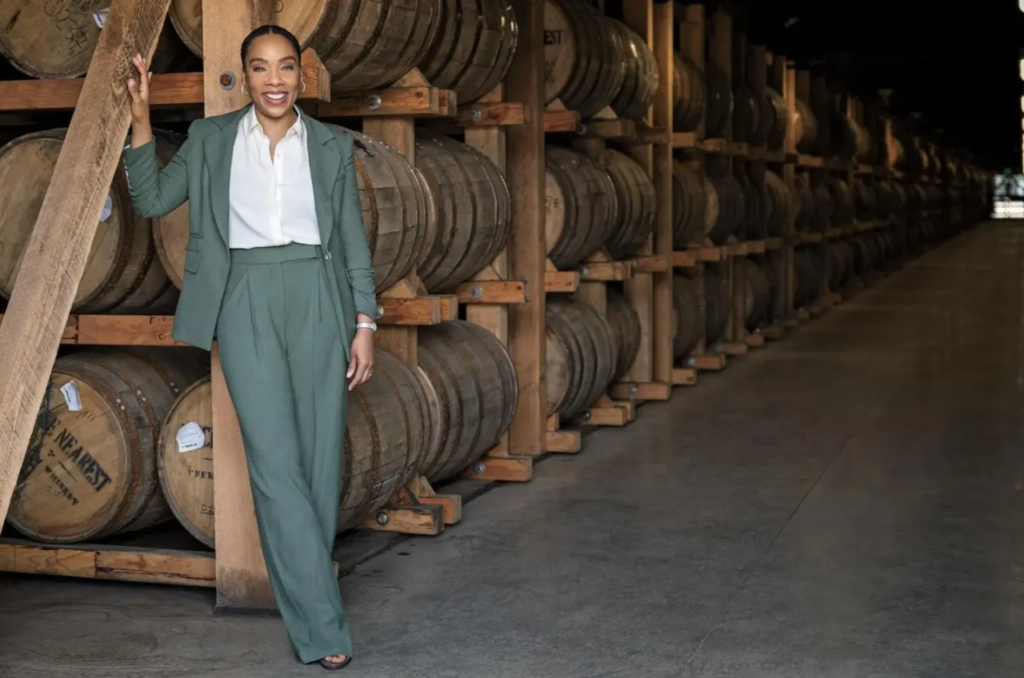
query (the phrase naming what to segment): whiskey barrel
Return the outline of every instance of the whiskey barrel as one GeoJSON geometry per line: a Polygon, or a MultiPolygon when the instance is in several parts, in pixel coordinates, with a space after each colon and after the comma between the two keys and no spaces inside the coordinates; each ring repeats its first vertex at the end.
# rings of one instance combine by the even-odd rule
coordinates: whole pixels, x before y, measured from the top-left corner
{"type": "Polygon", "coordinates": [[[616,259],[623,259],[639,253],[653,230],[657,207],[654,185],[650,178],[637,162],[623,153],[613,150],[606,150],[601,157],[601,163],[610,175],[617,196],[618,210],[616,223],[611,236],[606,242],[609,253],[616,259]]]}
{"type": "Polygon", "coordinates": [[[766,198],[766,234],[770,237],[780,237],[785,235],[787,226],[797,218],[798,206],[791,190],[782,178],[772,170],[767,170],[765,174],[766,198]]]}
{"type": "Polygon", "coordinates": [[[858,220],[863,221],[873,221],[879,213],[879,190],[877,185],[865,179],[856,179],[853,184],[855,210],[858,220]]]}
{"type": "Polygon", "coordinates": [[[734,264],[742,269],[742,277],[744,281],[742,288],[734,290],[738,303],[741,303],[744,310],[745,327],[751,331],[762,326],[767,322],[770,302],[770,286],[767,278],[759,266],[751,259],[744,257],[736,257],[734,264]]]}
{"type": "Polygon", "coordinates": [[[417,66],[433,86],[456,91],[458,103],[475,101],[491,91],[504,80],[514,55],[518,39],[519,27],[512,5],[506,0],[478,0],[474,2],[459,0],[442,0],[439,28],[429,50],[417,66]]]}
{"type": "MultiPolygon", "coordinates": [[[[161,313],[173,308],[175,295],[157,259],[149,219],[136,219],[124,173],[118,172],[114,176],[90,251],[85,270],[71,309],[78,313],[95,313],[112,312],[127,314],[145,312],[161,313]]],[[[28,243],[63,145],[66,130],[60,129],[22,135],[0,148],[0,233],[0,295],[9,298],[20,268],[23,252],[28,243]]]]}
{"type": "MultiPolygon", "coordinates": [[[[99,39],[100,29],[93,15],[97,10],[109,8],[111,2],[104,0],[0,0],[0,51],[19,71],[36,78],[57,79],[76,78],[86,74],[99,39]]],[[[165,30],[161,33],[151,64],[152,72],[161,73],[181,63],[181,45],[172,31],[165,30]]]]}
{"type": "Polygon", "coordinates": [[[819,134],[818,120],[809,104],[800,98],[796,99],[792,123],[794,127],[794,135],[798,152],[806,154],[816,154],[819,134]]]}
{"type": "Polygon", "coordinates": [[[681,361],[695,349],[701,340],[704,331],[703,304],[698,281],[683,275],[676,275],[673,279],[673,352],[676,362],[681,361]]]}
{"type": "Polygon", "coordinates": [[[182,388],[202,375],[202,363],[184,353],[177,360],[153,351],[91,350],[64,356],[55,362],[7,518],[10,524],[25,536],[45,543],[74,543],[142,529],[172,518],[158,486],[156,447],[163,419],[182,388]]]}
{"type": "Polygon", "coordinates": [[[640,319],[637,311],[624,295],[617,288],[609,287],[607,291],[607,299],[606,316],[614,337],[617,353],[617,362],[614,375],[614,380],[619,380],[624,376],[636,360],[639,353],[641,340],[641,328],[640,319]]]}
{"type": "Polygon", "coordinates": [[[740,227],[735,234],[739,240],[762,240],[766,235],[767,221],[768,215],[766,189],[764,180],[755,180],[751,171],[743,171],[738,178],[743,194],[744,211],[740,227]]]}
{"type": "Polygon", "coordinates": [[[517,405],[518,391],[515,367],[506,350],[495,336],[479,326],[463,321],[449,321],[438,325],[420,328],[418,339],[418,375],[428,406],[428,439],[419,463],[419,472],[432,481],[444,480],[462,471],[499,443],[501,437],[510,425],[517,405]]]}
{"type": "MultiPolygon", "coordinates": [[[[348,129],[336,127],[354,136],[354,160],[363,224],[371,254],[377,292],[386,290],[404,277],[415,263],[415,259],[421,252],[428,233],[437,233],[436,212],[421,175],[397,150],[373,138],[348,129]]],[[[180,289],[183,283],[185,247],[189,236],[188,224],[189,216],[187,203],[170,214],[153,220],[153,233],[160,259],[172,283],[180,289]]],[[[157,161],[162,165],[170,161],[175,151],[171,141],[157,137],[157,161]]]]}
{"type": "Polygon", "coordinates": [[[820,178],[816,180],[812,179],[810,184],[812,192],[814,196],[814,210],[811,223],[811,230],[815,232],[824,232],[832,221],[836,206],[832,199],[832,196],[827,179],[820,178]]]}
{"type": "Polygon", "coordinates": [[[647,115],[659,86],[659,72],[657,62],[646,42],[634,31],[621,22],[613,19],[607,19],[620,36],[621,43],[624,47],[625,76],[622,84],[611,103],[612,108],[619,118],[638,121],[643,120],[647,115]]]}
{"type": "Polygon", "coordinates": [[[742,82],[733,81],[734,108],[732,118],[732,140],[738,143],[749,144],[755,146],[764,146],[766,132],[763,128],[761,103],[754,94],[751,88],[742,82]]]}
{"type": "MultiPolygon", "coordinates": [[[[394,82],[420,63],[437,34],[441,16],[441,0],[409,0],[383,3],[378,0],[352,0],[346,3],[335,0],[290,0],[278,3],[273,22],[286,28],[296,35],[302,45],[314,49],[332,76],[332,89],[336,92],[355,92],[384,87],[394,82]]],[[[169,17],[182,40],[196,55],[202,56],[202,0],[172,0],[169,17]]]]}
{"type": "Polygon", "coordinates": [[[711,347],[723,339],[723,335],[727,326],[730,309],[729,287],[727,278],[717,271],[707,267],[703,273],[705,310],[705,335],[706,345],[711,347]]]}
{"type": "Polygon", "coordinates": [[[766,130],[766,144],[768,149],[774,151],[783,151],[789,118],[788,106],[781,94],[769,86],[766,90],[766,100],[764,123],[766,130]]]}
{"type": "MultiPolygon", "coordinates": [[[[397,490],[404,486],[416,473],[421,453],[427,442],[427,405],[414,373],[388,351],[378,349],[375,355],[375,373],[372,379],[348,395],[338,532],[352,528],[384,506],[397,490]]],[[[166,417],[159,448],[160,480],[164,495],[174,514],[189,533],[208,546],[215,546],[215,518],[213,460],[215,438],[213,429],[211,384],[209,379],[202,379],[191,386],[180,396],[166,417]],[[175,437],[182,425],[196,422],[206,434],[205,447],[179,454],[175,437]]]]}
{"type": "Polygon", "coordinates": [[[616,29],[611,20],[603,16],[583,0],[545,0],[544,11],[545,104],[558,99],[570,110],[578,111],[582,119],[588,119],[611,104],[625,81],[627,56],[620,31],[616,29]]]}
{"type": "Polygon", "coordinates": [[[816,207],[815,194],[811,186],[811,180],[809,175],[805,173],[797,173],[794,178],[795,199],[798,206],[796,217],[796,231],[805,232],[812,230],[814,223],[816,207]]]}
{"type": "Polygon", "coordinates": [[[707,236],[717,245],[724,244],[729,236],[734,234],[741,227],[746,209],[743,190],[740,183],[730,171],[708,175],[718,199],[718,218],[707,236]]]}
{"type": "Polygon", "coordinates": [[[437,211],[437,228],[429,233],[417,261],[418,272],[427,289],[432,292],[444,291],[467,280],[489,264],[506,245],[511,227],[511,201],[504,178],[493,161],[472,147],[441,135],[419,135],[416,144],[416,165],[422,174],[437,211]]]}
{"type": "Polygon", "coordinates": [[[576,378],[572,372],[575,367],[571,361],[571,356],[568,346],[555,334],[550,329],[546,332],[545,367],[546,395],[546,416],[551,417],[563,409],[568,402],[570,394],[570,386],[576,378]]]}
{"type": "Polygon", "coordinates": [[[604,394],[614,378],[618,360],[615,337],[612,329],[604,315],[588,304],[562,296],[548,299],[546,311],[547,332],[560,346],[560,350],[547,356],[548,369],[551,370],[553,360],[564,359],[566,364],[555,368],[568,374],[568,393],[562,406],[558,411],[564,421],[580,417],[604,394]]]}
{"type": "Polygon", "coordinates": [[[354,161],[362,211],[362,219],[371,253],[377,292],[388,289],[404,277],[412,267],[423,249],[429,233],[436,228],[436,212],[421,173],[394,148],[366,135],[346,129],[354,138],[354,161]]]}
{"type": "Polygon", "coordinates": [[[834,176],[827,176],[825,181],[832,207],[832,213],[830,222],[833,227],[842,227],[852,223],[854,216],[854,205],[849,185],[846,181],[834,176]]]}
{"type": "Polygon", "coordinates": [[[822,277],[823,272],[814,254],[806,249],[797,249],[794,254],[794,275],[795,281],[794,302],[797,307],[807,306],[817,300],[821,289],[822,277]]]}
{"type": "Polygon", "coordinates": [[[776,303],[782,278],[782,264],[781,257],[763,257],[760,261],[756,262],[767,285],[767,289],[768,301],[766,307],[765,323],[770,324],[775,322],[779,319],[776,313],[776,303]]]}
{"type": "Polygon", "coordinates": [[[724,138],[726,134],[726,128],[730,121],[734,106],[733,94],[729,87],[728,77],[718,66],[709,61],[705,65],[706,91],[706,98],[707,106],[705,114],[705,138],[724,138]]]}
{"type": "Polygon", "coordinates": [[[674,55],[673,84],[673,129],[677,132],[695,132],[704,116],[706,100],[706,86],[703,74],[697,64],[687,57],[677,52],[674,55]]]}
{"type": "Polygon", "coordinates": [[[684,249],[695,243],[702,243],[706,230],[707,208],[707,196],[701,171],[677,160],[673,164],[672,204],[673,240],[676,249],[684,249]]]}
{"type": "Polygon", "coordinates": [[[563,147],[548,145],[546,149],[546,168],[545,237],[548,256],[558,269],[567,269],[577,266],[602,247],[615,230],[618,211],[618,200],[612,179],[608,171],[582,153],[563,147]]]}
{"type": "Polygon", "coordinates": [[[718,221],[720,214],[720,203],[718,195],[713,184],[708,177],[706,173],[701,173],[701,179],[704,190],[706,207],[703,233],[700,239],[702,245],[704,239],[708,238],[718,221]]]}

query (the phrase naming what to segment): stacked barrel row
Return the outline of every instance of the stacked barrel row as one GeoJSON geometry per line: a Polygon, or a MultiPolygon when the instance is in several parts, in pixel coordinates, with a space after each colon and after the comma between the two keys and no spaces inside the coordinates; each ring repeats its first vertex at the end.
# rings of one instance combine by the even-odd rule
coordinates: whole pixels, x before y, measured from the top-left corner
{"type": "MultiPolygon", "coordinates": [[[[191,365],[187,348],[168,352],[79,351],[59,358],[36,433],[35,456],[30,452],[10,515],[11,524],[28,536],[50,542],[71,542],[146,527],[176,515],[191,533],[209,545],[213,539],[213,443],[210,381],[191,365]],[[189,423],[206,432],[206,449],[180,452],[176,435],[189,423]],[[136,407],[122,407],[128,389],[136,407]],[[92,479],[92,495],[81,489],[92,479]]],[[[412,370],[383,350],[378,351],[376,378],[353,393],[348,409],[348,429],[344,447],[345,481],[340,499],[341,529],[352,527],[376,511],[415,474],[439,481],[457,474],[495,446],[511,422],[518,399],[515,369],[506,350],[494,336],[473,324],[455,321],[419,329],[417,370],[412,370]]],[[[490,263],[507,242],[510,224],[510,197],[502,174],[483,154],[448,137],[423,135],[417,139],[415,166],[384,144],[353,130],[359,192],[378,290],[387,289],[416,266],[428,290],[445,291],[466,280],[490,263]]],[[[183,274],[182,256],[188,234],[187,205],[152,221],[135,217],[122,179],[116,178],[75,306],[75,312],[153,312],[171,307],[183,274]],[[126,304],[151,287],[162,290],[155,303],[126,304]]],[[[0,273],[4,291],[9,291],[63,137],[61,131],[23,137],[0,150],[0,174],[10,179],[0,198],[6,217],[0,224],[0,237],[8,256],[0,273]]],[[[165,163],[175,151],[171,136],[158,139],[159,156],[165,163]]]]}
{"type": "MultiPolygon", "coordinates": [[[[274,21],[294,33],[303,47],[313,48],[331,74],[334,93],[357,92],[389,86],[417,67],[434,86],[455,90],[458,101],[472,101],[490,92],[502,81],[512,61],[518,41],[519,26],[510,3],[494,0],[466,3],[459,0],[414,0],[383,4],[375,0],[290,0],[277,6],[274,21]]],[[[86,73],[99,37],[100,27],[94,17],[95,3],[23,2],[19,0],[0,0],[0,50],[16,68],[31,76],[41,78],[74,78],[86,73]]],[[[199,68],[203,52],[202,0],[172,0],[167,23],[152,63],[156,73],[199,68]]]]}

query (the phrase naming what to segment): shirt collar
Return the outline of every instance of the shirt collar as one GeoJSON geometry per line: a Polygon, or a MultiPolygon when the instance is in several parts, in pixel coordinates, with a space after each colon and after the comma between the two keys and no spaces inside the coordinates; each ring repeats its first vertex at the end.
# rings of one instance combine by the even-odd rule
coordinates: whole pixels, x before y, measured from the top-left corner
{"type": "MultiPolygon", "coordinates": [[[[248,138],[257,131],[261,134],[265,134],[256,115],[256,106],[250,105],[249,110],[245,118],[243,128],[248,138]]],[[[294,108],[297,114],[297,118],[294,124],[286,133],[285,138],[293,134],[299,137],[300,140],[304,139],[305,129],[302,112],[297,105],[294,108]]]]}

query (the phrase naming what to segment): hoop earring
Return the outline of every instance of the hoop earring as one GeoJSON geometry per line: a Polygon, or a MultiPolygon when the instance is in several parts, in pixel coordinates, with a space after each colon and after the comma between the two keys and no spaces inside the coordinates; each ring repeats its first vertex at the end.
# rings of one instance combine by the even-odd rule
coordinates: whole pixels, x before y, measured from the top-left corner
{"type": "Polygon", "coordinates": [[[301,87],[300,94],[305,92],[306,88],[306,83],[305,85],[304,79],[301,83],[301,87]]]}

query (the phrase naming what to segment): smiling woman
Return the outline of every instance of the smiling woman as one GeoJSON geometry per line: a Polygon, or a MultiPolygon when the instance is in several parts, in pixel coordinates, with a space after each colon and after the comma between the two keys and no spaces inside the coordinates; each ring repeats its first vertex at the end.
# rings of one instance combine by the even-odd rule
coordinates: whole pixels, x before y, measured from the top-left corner
{"type": "Polygon", "coordinates": [[[164,216],[189,201],[189,226],[181,296],[174,322],[175,339],[208,350],[216,334],[222,368],[241,428],[263,552],[280,612],[300,660],[337,670],[350,663],[351,641],[331,557],[338,518],[347,392],[366,382],[373,373],[376,305],[373,269],[363,226],[351,134],[301,114],[295,103],[304,86],[300,66],[300,43],[289,31],[276,26],[261,26],[242,42],[243,84],[253,103],[232,113],[196,121],[175,157],[160,171],[149,113],[149,72],[141,55],[134,58],[139,77],[128,82],[132,98],[132,140],[125,158],[136,213],[151,218],[164,216]]]}

